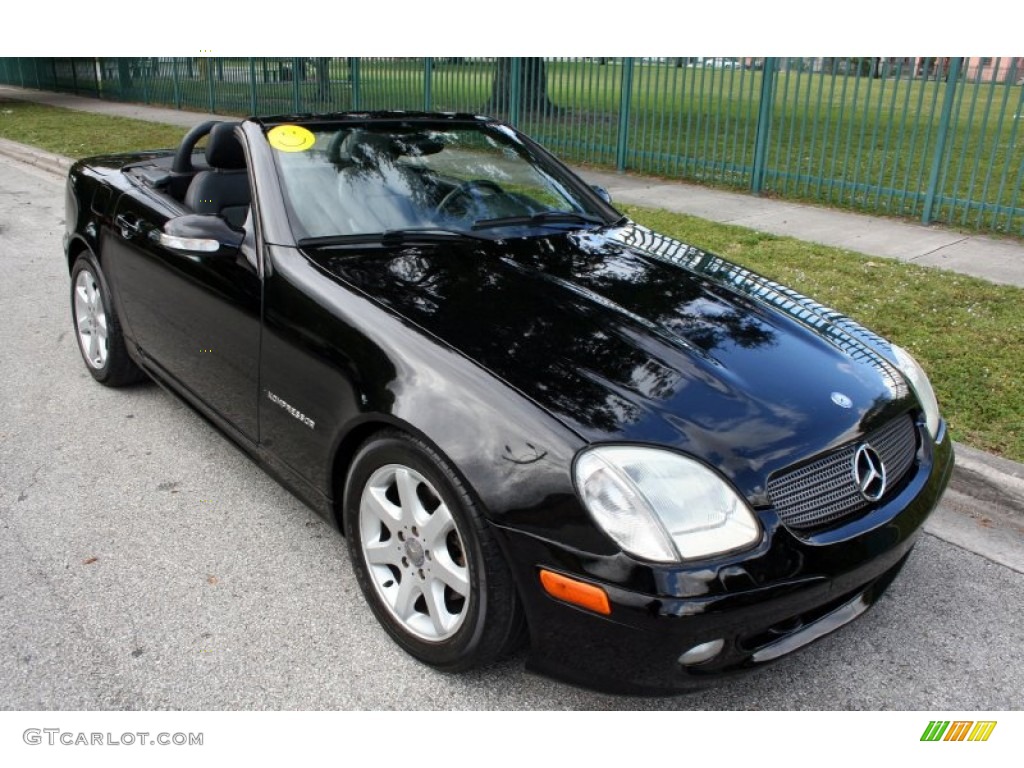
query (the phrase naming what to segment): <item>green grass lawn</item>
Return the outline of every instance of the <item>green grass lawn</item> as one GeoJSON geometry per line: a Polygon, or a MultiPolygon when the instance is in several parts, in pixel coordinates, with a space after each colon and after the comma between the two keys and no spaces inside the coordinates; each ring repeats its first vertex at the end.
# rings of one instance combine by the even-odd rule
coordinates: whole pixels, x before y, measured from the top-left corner
{"type": "Polygon", "coordinates": [[[179,127],[130,119],[59,109],[27,102],[0,100],[0,137],[36,146],[48,151],[75,158],[98,154],[144,149],[175,147],[180,143],[185,131],[179,127]]]}
{"type": "MultiPolygon", "coordinates": [[[[1024,351],[1024,291],[933,268],[922,267],[716,223],[680,214],[631,206],[620,206],[627,214],[644,225],[709,250],[788,285],[847,314],[910,350],[929,372],[955,440],[1024,462],[1024,351]]],[[[175,146],[185,131],[177,127],[71,111],[13,101],[0,102],[0,136],[75,157],[99,153],[175,146]]]]}

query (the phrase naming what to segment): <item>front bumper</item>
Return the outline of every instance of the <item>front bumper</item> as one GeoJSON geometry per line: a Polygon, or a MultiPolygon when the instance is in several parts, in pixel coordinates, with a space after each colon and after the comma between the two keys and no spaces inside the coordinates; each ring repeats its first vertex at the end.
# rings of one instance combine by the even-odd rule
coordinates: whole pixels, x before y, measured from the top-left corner
{"type": "Polygon", "coordinates": [[[939,444],[926,447],[910,480],[900,493],[861,519],[819,537],[797,537],[783,526],[772,509],[758,511],[767,534],[761,548],[730,558],[679,567],[641,563],[624,554],[608,557],[592,556],[513,529],[502,529],[529,621],[531,642],[529,668],[584,686],[619,693],[665,693],[707,686],[720,677],[757,668],[799,649],[855,619],[877,601],[905,563],[924,522],[938,502],[953,470],[953,446],[948,436],[939,444]],[[540,589],[537,572],[543,568],[598,585],[607,592],[612,608],[610,616],[601,616],[553,598],[540,589]],[[722,640],[721,650],[704,662],[685,664],[679,658],[693,647],[722,640]]]}

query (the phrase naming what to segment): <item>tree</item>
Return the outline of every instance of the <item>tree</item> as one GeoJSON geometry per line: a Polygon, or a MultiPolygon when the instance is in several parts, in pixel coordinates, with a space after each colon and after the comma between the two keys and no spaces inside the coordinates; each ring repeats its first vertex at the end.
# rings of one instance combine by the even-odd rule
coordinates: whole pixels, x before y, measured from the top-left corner
{"type": "Polygon", "coordinates": [[[330,89],[330,67],[331,59],[326,57],[317,57],[315,60],[315,66],[317,89],[317,98],[321,104],[327,104],[330,100],[331,96],[330,89]]]}
{"type": "Polygon", "coordinates": [[[132,59],[123,57],[119,57],[117,61],[119,84],[122,91],[132,88],[132,59]]]}
{"type": "MultiPolygon", "coordinates": [[[[521,57],[519,61],[519,111],[524,112],[542,112],[549,113],[558,109],[548,98],[546,63],[542,57],[521,57]]],[[[492,95],[485,111],[501,112],[508,113],[512,111],[513,77],[513,59],[508,57],[498,58],[495,75],[492,85],[492,95]]]]}
{"type": "Polygon", "coordinates": [[[881,78],[882,74],[881,57],[860,57],[853,60],[857,67],[857,75],[864,77],[881,78]]]}

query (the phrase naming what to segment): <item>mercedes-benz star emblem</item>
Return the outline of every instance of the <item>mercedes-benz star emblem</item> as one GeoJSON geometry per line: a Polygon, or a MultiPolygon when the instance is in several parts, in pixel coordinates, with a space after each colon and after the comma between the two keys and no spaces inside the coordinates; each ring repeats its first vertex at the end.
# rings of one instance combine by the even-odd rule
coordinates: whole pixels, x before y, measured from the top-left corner
{"type": "Polygon", "coordinates": [[[863,444],[856,451],[853,460],[853,474],[855,482],[860,492],[865,499],[872,502],[879,500],[884,494],[886,487],[886,473],[884,465],[877,451],[869,445],[863,444]]]}
{"type": "Polygon", "coordinates": [[[836,391],[831,393],[831,399],[834,404],[845,409],[848,409],[852,407],[852,400],[846,395],[840,392],[836,391]]]}

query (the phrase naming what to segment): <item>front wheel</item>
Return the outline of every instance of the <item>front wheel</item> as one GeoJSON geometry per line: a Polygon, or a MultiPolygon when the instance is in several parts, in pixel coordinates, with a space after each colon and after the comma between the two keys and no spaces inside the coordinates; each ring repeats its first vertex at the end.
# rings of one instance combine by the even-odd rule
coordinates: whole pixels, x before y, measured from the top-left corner
{"type": "Polygon", "coordinates": [[[396,642],[416,658],[440,669],[456,671],[487,663],[512,649],[520,636],[521,614],[510,574],[492,534],[469,493],[447,462],[425,443],[398,432],[388,432],[365,443],[356,456],[347,482],[344,500],[344,528],[356,578],[375,615],[396,642]]]}

